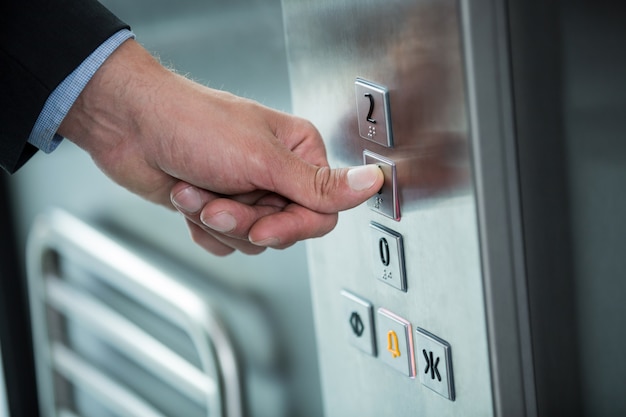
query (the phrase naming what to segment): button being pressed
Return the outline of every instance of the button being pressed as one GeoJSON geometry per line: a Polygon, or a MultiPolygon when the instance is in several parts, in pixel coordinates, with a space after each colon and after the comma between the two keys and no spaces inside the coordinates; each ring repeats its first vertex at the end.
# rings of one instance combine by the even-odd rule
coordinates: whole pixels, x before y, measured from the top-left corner
{"type": "Polygon", "coordinates": [[[367,201],[367,204],[370,209],[394,220],[399,221],[401,217],[396,168],[395,162],[383,156],[377,154],[368,150],[363,150],[363,160],[365,165],[374,164],[378,165],[383,172],[384,176],[384,182],[381,190],[367,201]]]}

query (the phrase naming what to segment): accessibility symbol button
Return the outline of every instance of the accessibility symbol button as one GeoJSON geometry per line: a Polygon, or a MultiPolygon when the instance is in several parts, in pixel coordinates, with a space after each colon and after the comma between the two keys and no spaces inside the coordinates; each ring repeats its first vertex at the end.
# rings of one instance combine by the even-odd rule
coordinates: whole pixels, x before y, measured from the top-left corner
{"type": "Polygon", "coordinates": [[[364,331],[364,325],[360,315],[356,312],[352,312],[351,316],[350,317],[350,324],[352,329],[354,333],[357,337],[361,337],[364,331]]]}

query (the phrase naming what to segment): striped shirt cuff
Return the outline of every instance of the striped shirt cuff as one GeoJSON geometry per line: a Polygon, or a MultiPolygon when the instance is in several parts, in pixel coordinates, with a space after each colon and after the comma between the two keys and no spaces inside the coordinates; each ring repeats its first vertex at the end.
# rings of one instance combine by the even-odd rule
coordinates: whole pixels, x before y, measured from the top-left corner
{"type": "Polygon", "coordinates": [[[56,133],[60,125],[79,95],[92,77],[104,62],[122,43],[131,38],[135,38],[134,33],[127,29],[123,29],[114,34],[102,44],[93,52],[69,75],[64,80],[50,95],[37,119],[29,137],[28,142],[46,153],[51,153],[64,138],[56,133]]]}

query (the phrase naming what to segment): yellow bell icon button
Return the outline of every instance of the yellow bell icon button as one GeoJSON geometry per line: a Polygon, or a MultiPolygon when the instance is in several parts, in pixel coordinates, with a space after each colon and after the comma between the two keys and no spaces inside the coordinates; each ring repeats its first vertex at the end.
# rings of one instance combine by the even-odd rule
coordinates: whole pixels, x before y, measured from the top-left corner
{"type": "Polygon", "coordinates": [[[403,374],[412,378],[416,376],[415,369],[415,360],[413,348],[413,340],[412,327],[410,322],[394,313],[384,308],[378,308],[377,313],[378,324],[377,327],[377,335],[378,343],[381,348],[386,347],[386,352],[383,351],[380,355],[380,359],[403,374]]]}

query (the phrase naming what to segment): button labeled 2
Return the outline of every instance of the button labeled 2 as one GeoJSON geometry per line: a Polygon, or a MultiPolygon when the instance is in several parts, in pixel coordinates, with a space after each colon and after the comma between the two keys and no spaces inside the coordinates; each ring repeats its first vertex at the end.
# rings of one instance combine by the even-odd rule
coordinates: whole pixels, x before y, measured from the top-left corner
{"type": "Polygon", "coordinates": [[[405,269],[403,240],[400,234],[377,223],[373,222],[370,224],[373,271],[376,278],[402,291],[407,292],[407,287],[405,269]]]}
{"type": "Polygon", "coordinates": [[[389,97],[388,90],[383,86],[358,78],[355,83],[357,114],[359,130],[359,135],[365,139],[372,141],[386,147],[393,147],[393,142],[391,129],[389,97]]]}

